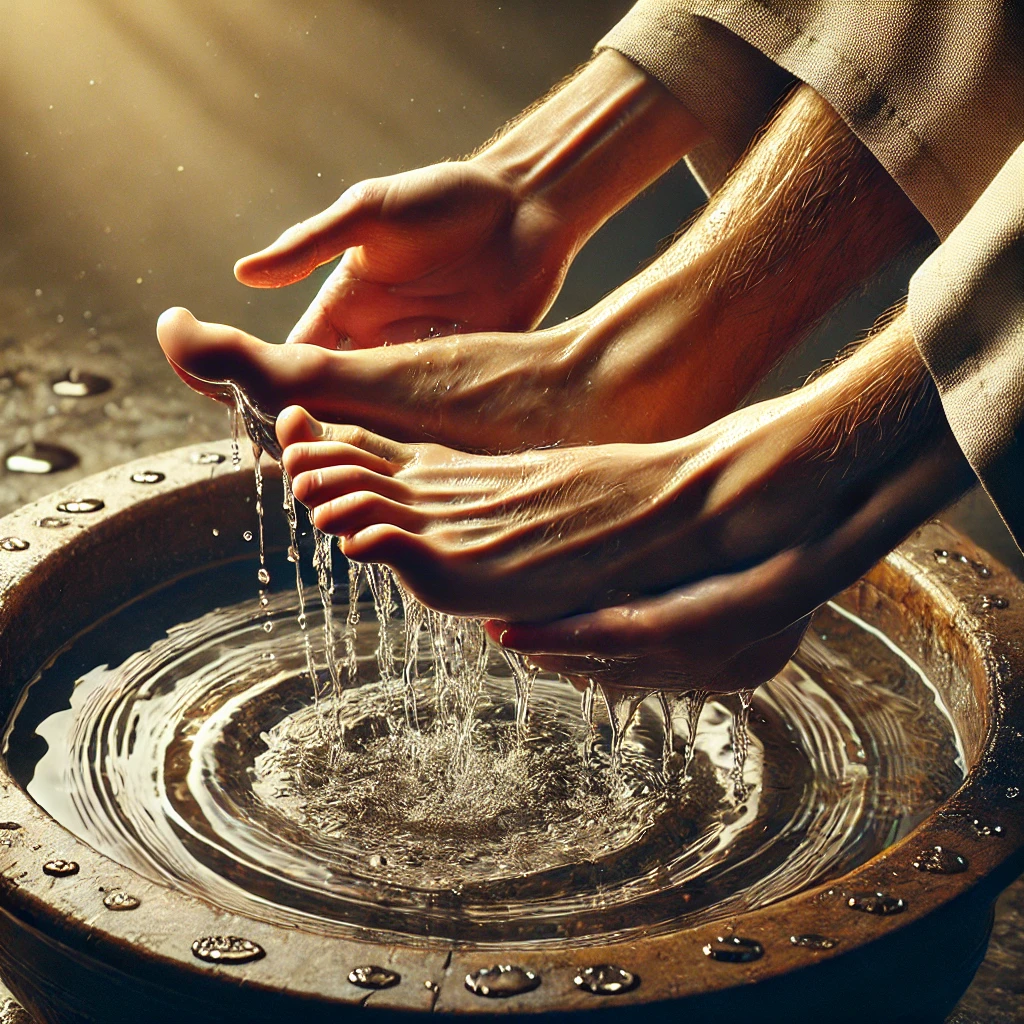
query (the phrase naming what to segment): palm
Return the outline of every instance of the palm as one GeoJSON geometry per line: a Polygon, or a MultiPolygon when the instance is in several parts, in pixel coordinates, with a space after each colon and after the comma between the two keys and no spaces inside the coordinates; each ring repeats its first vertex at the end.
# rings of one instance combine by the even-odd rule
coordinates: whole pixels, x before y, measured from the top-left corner
{"type": "Polygon", "coordinates": [[[529,329],[540,320],[560,287],[569,255],[551,244],[557,224],[551,212],[535,200],[518,202],[504,179],[469,162],[452,162],[362,183],[344,194],[328,211],[290,230],[265,252],[241,262],[236,270],[242,282],[273,288],[301,279],[319,265],[342,253],[342,258],[291,335],[290,340],[323,345],[365,347],[464,331],[529,329]]]}

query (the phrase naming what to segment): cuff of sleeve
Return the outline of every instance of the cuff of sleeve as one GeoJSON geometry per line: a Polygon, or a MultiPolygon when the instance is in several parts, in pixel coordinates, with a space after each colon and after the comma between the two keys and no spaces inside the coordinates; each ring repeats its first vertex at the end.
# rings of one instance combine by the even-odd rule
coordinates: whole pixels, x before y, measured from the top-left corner
{"type": "Polygon", "coordinates": [[[794,78],[746,42],[714,21],[691,13],[680,0],[640,0],[598,44],[594,51],[610,48],[618,51],[664,85],[707,130],[711,138],[692,151],[687,161],[707,193],[720,185],[794,78]]]}
{"type": "Polygon", "coordinates": [[[1024,145],[1017,149],[960,224],[916,272],[909,285],[908,312],[918,347],[937,387],[948,422],[962,450],[1011,531],[1018,546],[1024,551],[1024,145]]]}

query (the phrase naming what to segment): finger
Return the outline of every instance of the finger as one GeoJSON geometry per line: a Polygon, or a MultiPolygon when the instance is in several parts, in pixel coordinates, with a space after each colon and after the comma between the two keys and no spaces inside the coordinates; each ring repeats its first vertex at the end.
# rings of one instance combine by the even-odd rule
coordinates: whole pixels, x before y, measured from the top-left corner
{"type": "Polygon", "coordinates": [[[382,475],[359,465],[333,465],[326,468],[302,472],[293,478],[293,492],[298,500],[308,507],[317,507],[339,496],[356,492],[372,492],[405,504],[409,504],[410,492],[406,485],[388,475],[382,475]]]}
{"type": "Polygon", "coordinates": [[[357,426],[334,424],[323,424],[323,439],[339,442],[362,450],[387,462],[403,465],[408,462],[411,455],[410,446],[389,439],[357,426]]]}
{"type": "MultiPolygon", "coordinates": [[[[359,491],[339,496],[311,508],[313,521],[317,528],[324,532],[343,537],[351,538],[369,528],[381,525],[396,527],[402,530],[416,530],[420,524],[420,517],[414,508],[371,491],[359,491]]],[[[361,560],[376,561],[381,560],[373,557],[361,557],[353,553],[349,556],[361,560]]]]}
{"type": "Polygon", "coordinates": [[[330,348],[369,348],[456,333],[465,315],[467,296],[461,292],[438,292],[410,295],[404,287],[370,281],[350,272],[346,260],[326,279],[315,298],[289,334],[287,344],[315,344],[330,348]]]}
{"type": "Polygon", "coordinates": [[[720,693],[755,688],[775,677],[791,659],[799,646],[812,616],[807,615],[777,634],[749,646],[730,659],[723,669],[705,683],[703,687],[720,693]]]}
{"type": "Polygon", "coordinates": [[[329,309],[323,305],[319,295],[304,312],[289,333],[285,341],[286,345],[302,344],[315,346],[331,350],[344,350],[351,347],[349,340],[345,334],[336,327],[329,309]]]}
{"type": "Polygon", "coordinates": [[[431,575],[432,562],[426,547],[417,535],[394,524],[377,522],[342,538],[341,545],[344,554],[353,560],[371,562],[389,565],[397,572],[404,586],[424,603],[433,607],[432,595],[425,592],[419,582],[431,575]]]}
{"type": "Polygon", "coordinates": [[[326,210],[288,229],[265,249],[239,260],[235,266],[235,276],[241,282],[252,287],[272,288],[288,285],[304,278],[319,266],[337,257],[348,247],[365,241],[372,233],[373,226],[379,218],[386,187],[379,180],[369,180],[353,186],[326,210]]]}

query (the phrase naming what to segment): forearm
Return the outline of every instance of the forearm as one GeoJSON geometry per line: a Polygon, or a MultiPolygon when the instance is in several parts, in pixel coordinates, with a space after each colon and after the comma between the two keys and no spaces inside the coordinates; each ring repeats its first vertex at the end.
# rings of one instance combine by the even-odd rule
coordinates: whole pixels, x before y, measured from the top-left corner
{"type": "Polygon", "coordinates": [[[681,158],[706,135],[704,128],[661,84],[617,52],[607,49],[470,158],[506,178],[519,198],[546,203],[564,226],[571,254],[580,248],[599,226],[681,158]]]}
{"type": "Polygon", "coordinates": [[[697,292],[707,340],[730,367],[734,393],[716,399],[739,401],[785,353],[798,343],[825,313],[903,249],[926,238],[930,228],[908,199],[827,103],[805,85],[796,89],[690,228],[651,270],[655,274],[683,274],[688,287],[697,292]]]}

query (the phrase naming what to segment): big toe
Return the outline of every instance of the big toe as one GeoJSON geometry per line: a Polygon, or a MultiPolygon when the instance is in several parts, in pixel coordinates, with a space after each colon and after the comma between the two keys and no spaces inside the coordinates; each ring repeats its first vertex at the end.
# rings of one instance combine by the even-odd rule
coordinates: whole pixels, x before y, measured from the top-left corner
{"type": "Polygon", "coordinates": [[[245,362],[245,349],[248,344],[260,344],[257,339],[226,325],[207,323],[197,320],[186,308],[174,307],[164,312],[157,322],[157,336],[162,349],[174,368],[188,378],[209,383],[236,380],[245,362]]]}

